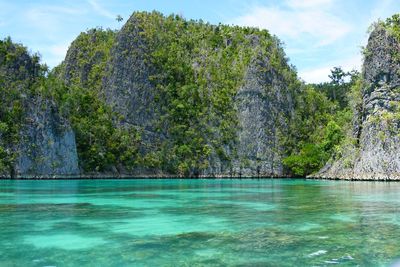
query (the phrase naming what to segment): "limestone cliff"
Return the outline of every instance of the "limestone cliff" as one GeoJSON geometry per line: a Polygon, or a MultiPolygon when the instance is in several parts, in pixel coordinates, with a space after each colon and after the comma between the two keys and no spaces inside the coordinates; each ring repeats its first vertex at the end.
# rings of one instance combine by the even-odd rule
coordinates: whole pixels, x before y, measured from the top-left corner
{"type": "Polygon", "coordinates": [[[243,83],[238,89],[234,99],[236,115],[238,119],[236,132],[238,139],[234,145],[237,150],[237,157],[233,159],[230,165],[225,163],[219,158],[215,156],[210,160],[211,167],[205,171],[204,175],[247,177],[281,177],[287,175],[282,163],[282,159],[284,154],[280,138],[286,131],[287,121],[294,109],[292,92],[289,90],[288,86],[292,81],[284,77],[284,75],[271,66],[270,60],[267,56],[255,55],[246,70],[243,83]]]}
{"type": "Polygon", "coordinates": [[[321,178],[358,179],[375,180],[400,179],[400,123],[400,63],[399,59],[400,43],[388,26],[380,22],[371,34],[366,49],[362,75],[361,96],[359,105],[354,107],[353,131],[349,134],[350,141],[343,145],[341,154],[331,161],[318,173],[312,176],[321,178]]]}
{"type": "Polygon", "coordinates": [[[288,87],[289,81],[280,73],[271,66],[268,58],[264,57],[258,57],[252,61],[247,71],[244,84],[239,90],[235,98],[240,126],[238,132],[239,139],[238,148],[238,152],[241,165],[238,172],[242,175],[252,177],[263,176],[276,177],[285,175],[285,173],[282,162],[284,148],[282,146],[280,140],[280,134],[284,134],[287,125],[286,122],[293,111],[293,96],[288,87]]]}
{"type": "Polygon", "coordinates": [[[313,177],[326,178],[383,180],[400,178],[400,16],[396,15],[385,23],[378,23],[371,34],[366,48],[362,79],[352,91],[351,103],[354,115],[352,122],[348,125],[349,117],[342,123],[348,127],[347,137],[343,139],[342,125],[329,123],[334,113],[335,104],[315,89],[300,82],[293,68],[289,65],[279,40],[266,30],[223,25],[213,25],[200,21],[186,20],[178,15],[164,16],[160,13],[135,12],[119,32],[97,28],[81,34],[71,45],[63,62],[51,72],[47,72],[37,56],[29,54],[24,46],[13,44],[9,38],[0,42],[0,157],[0,177],[120,176],[131,177],[143,176],[194,177],[282,177],[294,174],[284,159],[291,158],[313,170],[322,166],[335,150],[332,159],[313,177]],[[331,132],[324,128],[326,124],[337,126],[335,142],[331,132]],[[322,138],[313,138],[320,135],[331,136],[330,143],[322,138]],[[311,139],[321,143],[313,146],[311,139]]]}
{"type": "Polygon", "coordinates": [[[0,164],[0,175],[8,177],[21,177],[25,178],[34,177],[72,176],[79,174],[78,161],[74,134],[68,122],[60,116],[56,106],[50,99],[42,98],[38,92],[40,85],[39,74],[42,70],[38,62],[38,57],[29,55],[25,48],[20,45],[12,43],[10,38],[0,42],[0,91],[2,95],[2,106],[0,112],[0,124],[7,131],[0,133],[0,149],[3,153],[0,164]]]}
{"type": "Polygon", "coordinates": [[[33,177],[40,178],[63,177],[75,177],[80,174],[78,166],[78,159],[75,141],[75,136],[68,122],[63,118],[60,115],[55,104],[49,100],[43,99],[40,97],[30,98],[26,111],[26,116],[20,132],[20,140],[17,147],[17,151],[18,155],[15,167],[15,176],[26,178],[33,177]]]}
{"type": "Polygon", "coordinates": [[[131,125],[135,127],[141,132],[142,144],[141,149],[143,154],[153,150],[162,137],[162,133],[157,130],[160,117],[160,104],[155,102],[156,90],[155,85],[150,82],[150,76],[154,75],[155,70],[151,63],[147,59],[148,55],[151,51],[146,40],[141,32],[144,30],[140,28],[137,16],[132,16],[117,34],[115,42],[110,51],[110,58],[107,64],[107,70],[104,79],[103,89],[107,103],[118,113],[124,116],[122,123],[131,125]]]}
{"type": "MultiPolygon", "coordinates": [[[[135,12],[119,32],[97,28],[81,34],[71,45],[63,62],[47,76],[35,74],[31,69],[29,60],[22,60],[25,65],[12,70],[25,81],[25,74],[33,79],[17,94],[23,107],[14,145],[7,150],[0,150],[0,155],[5,151],[15,151],[15,158],[10,157],[11,167],[12,176],[27,177],[76,176],[179,176],[202,177],[281,177],[291,174],[283,167],[282,160],[285,156],[285,149],[282,145],[282,137],[287,135],[288,123],[294,111],[294,95],[301,84],[285,56],[280,41],[265,30],[224,25],[212,25],[199,21],[186,20],[179,16],[164,16],[157,12],[135,12]],[[41,92],[39,75],[43,80],[56,78],[55,88],[47,89],[46,95],[41,92]]],[[[19,58],[29,58],[29,54],[23,53],[19,58]]]]}
{"type": "MultiPolygon", "coordinates": [[[[180,101],[178,92],[174,99],[164,92],[171,86],[195,86],[201,96],[192,106],[201,102],[203,110],[181,126],[183,130],[189,124],[187,132],[196,131],[195,137],[206,141],[202,149],[210,148],[210,154],[195,158],[191,161],[200,162],[186,168],[189,176],[230,176],[265,177],[286,175],[282,162],[283,150],[280,144],[279,135],[285,132],[285,124],[293,109],[290,85],[297,82],[295,75],[286,62],[278,40],[273,37],[250,32],[242,36],[238,29],[193,23],[191,27],[201,28],[200,32],[211,31],[213,38],[218,40],[216,47],[202,39],[200,34],[187,29],[191,26],[182,26],[179,32],[167,28],[174,22],[180,28],[180,18],[164,18],[156,14],[134,14],[117,34],[108,64],[103,86],[106,99],[115,111],[123,115],[127,124],[135,125],[142,133],[142,147],[141,151],[145,154],[159,151],[163,154],[172,154],[184,147],[188,147],[191,141],[180,141],[186,137],[170,133],[174,126],[169,113],[175,109],[170,102],[180,101]],[[185,53],[176,59],[182,68],[189,68],[185,73],[174,73],[174,81],[167,84],[163,73],[176,72],[172,63],[166,63],[151,56],[161,51],[169,57],[165,61],[172,61],[175,57],[167,52],[171,46],[175,52],[185,53]],[[177,45],[189,47],[184,51],[174,48],[175,40],[161,34],[153,35],[158,31],[177,37],[177,45]],[[221,99],[222,90],[229,90],[229,100],[221,99]],[[216,101],[226,101],[225,108],[218,107],[216,101]],[[231,31],[231,37],[225,36],[222,30],[231,31]],[[215,76],[227,76],[228,82],[215,76]],[[230,61],[229,65],[221,67],[224,61],[230,61]],[[199,34],[198,41],[189,40],[199,34]],[[234,48],[233,41],[238,42],[234,48]],[[234,58],[236,52],[239,56],[234,58]],[[148,26],[152,24],[154,28],[148,26]]],[[[156,173],[178,174],[173,170],[160,166],[156,173]]],[[[193,95],[186,95],[188,104],[193,95]]],[[[172,158],[170,162],[180,159],[172,158]]]]}

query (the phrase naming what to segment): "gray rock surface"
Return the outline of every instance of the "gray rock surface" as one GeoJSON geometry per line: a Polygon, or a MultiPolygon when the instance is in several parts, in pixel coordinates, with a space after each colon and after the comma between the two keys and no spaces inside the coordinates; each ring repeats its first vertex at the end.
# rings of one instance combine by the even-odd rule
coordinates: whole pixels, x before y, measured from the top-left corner
{"type": "MultiPolygon", "coordinates": [[[[0,175],[4,177],[41,178],[46,178],[66,176],[75,176],[79,175],[78,161],[74,134],[67,121],[60,116],[55,104],[50,99],[44,99],[34,92],[35,84],[41,67],[38,62],[38,58],[34,58],[21,46],[10,43],[6,50],[0,53],[0,79],[5,88],[11,88],[15,91],[13,96],[21,104],[22,122],[15,118],[15,124],[18,125],[19,132],[18,139],[12,141],[12,143],[5,144],[0,135],[0,145],[5,147],[7,151],[11,151],[14,158],[12,162],[11,170],[4,170],[0,175]],[[12,55],[6,60],[1,56],[7,54],[12,55]]],[[[13,102],[4,101],[2,105],[10,105],[6,108],[12,109],[13,102]]]]}
{"type": "Polygon", "coordinates": [[[116,39],[115,44],[111,50],[110,59],[107,65],[107,74],[104,80],[104,91],[106,100],[116,112],[124,116],[123,122],[136,127],[141,133],[144,146],[142,151],[151,150],[154,144],[157,143],[162,136],[157,129],[157,124],[160,115],[159,108],[154,100],[155,94],[155,89],[148,79],[153,72],[151,65],[145,59],[146,53],[149,53],[145,40],[140,33],[141,29],[137,26],[136,17],[132,16],[118,33],[116,39]]]}
{"type": "MultiPolygon", "coordinates": [[[[258,177],[283,176],[285,174],[282,164],[282,149],[279,145],[279,132],[284,132],[286,118],[293,111],[292,98],[287,87],[288,81],[271,66],[268,58],[261,53],[252,60],[246,72],[243,86],[237,89],[237,95],[234,100],[238,118],[237,133],[238,140],[224,147],[225,152],[232,160],[221,159],[214,150],[209,159],[210,166],[196,175],[203,176],[227,177],[231,176],[258,177]]],[[[104,85],[105,97],[114,110],[125,117],[125,123],[136,126],[142,133],[143,152],[150,151],[166,138],[159,124],[162,101],[155,101],[155,89],[150,80],[150,76],[154,74],[155,70],[145,58],[146,53],[149,53],[145,38],[140,34],[141,30],[136,21],[136,17],[132,16],[117,35],[115,44],[111,51],[111,56],[107,69],[104,85]]],[[[210,127],[214,129],[218,122],[210,121],[210,127]]],[[[258,49],[256,40],[254,40],[254,49],[258,49]]],[[[194,68],[202,62],[193,62],[194,68]]],[[[162,170],[155,170],[158,174],[162,170]]],[[[211,139],[214,137],[205,137],[211,139]]]]}
{"type": "Polygon", "coordinates": [[[362,73],[364,82],[362,93],[362,107],[356,114],[354,121],[354,130],[352,134],[353,144],[345,146],[342,158],[332,161],[313,177],[320,178],[359,179],[372,180],[396,180],[400,179],[400,67],[400,63],[394,55],[400,53],[400,43],[382,26],[378,26],[371,34],[368,43],[366,55],[362,73]]]}
{"type": "Polygon", "coordinates": [[[105,49],[101,49],[102,47],[107,46],[108,43],[112,43],[115,37],[115,32],[110,30],[104,31],[100,29],[94,28],[85,33],[81,33],[71,44],[66,55],[66,57],[62,64],[61,73],[59,73],[61,79],[64,80],[67,85],[78,84],[83,87],[88,87],[94,89],[99,90],[102,85],[102,70],[104,70],[109,55],[109,51],[105,49]],[[97,81],[94,83],[89,83],[89,79],[97,81]]]}
{"type": "Polygon", "coordinates": [[[287,81],[270,66],[268,58],[255,58],[251,64],[245,77],[245,83],[239,90],[235,100],[237,108],[240,126],[238,132],[239,139],[238,150],[240,166],[236,166],[236,171],[242,175],[255,177],[259,176],[268,177],[280,176],[285,175],[282,164],[282,151],[279,140],[279,132],[284,130],[285,120],[293,110],[292,99],[287,87],[287,81]]]}
{"type": "Polygon", "coordinates": [[[31,178],[48,178],[55,177],[78,176],[80,172],[78,165],[78,159],[75,141],[75,136],[68,122],[61,118],[54,104],[49,100],[44,100],[38,97],[29,101],[26,121],[21,132],[21,139],[18,148],[18,157],[15,168],[15,173],[16,177],[31,178]]]}
{"type": "MultiPolygon", "coordinates": [[[[271,51],[261,51],[259,36],[249,34],[246,38],[250,39],[255,53],[250,63],[242,73],[244,80],[236,89],[236,95],[233,100],[238,125],[236,125],[236,139],[222,146],[227,159],[217,153],[221,146],[219,127],[224,114],[214,115],[203,124],[210,129],[204,131],[204,139],[208,141],[212,151],[208,161],[210,166],[204,170],[192,170],[193,176],[216,177],[266,177],[287,175],[282,165],[283,149],[280,142],[280,136],[285,133],[288,119],[293,111],[292,97],[288,86],[290,82],[285,74],[275,69],[270,61],[271,51]]],[[[116,35],[111,50],[85,57],[87,47],[96,46],[94,38],[97,32],[90,30],[82,41],[93,40],[90,44],[86,43],[80,48],[79,37],[71,46],[65,59],[60,77],[68,84],[74,79],[78,79],[81,85],[91,88],[87,78],[96,65],[104,66],[104,77],[101,77],[101,83],[96,83],[96,89],[116,113],[122,115],[123,119],[114,125],[117,127],[133,126],[140,131],[141,137],[140,153],[144,155],[149,152],[158,152],[170,146],[167,132],[168,126],[159,124],[167,105],[163,99],[157,99],[157,89],[150,79],[154,75],[160,75],[149,59],[151,51],[137,17],[133,15],[116,35]],[[77,63],[82,56],[86,59],[84,64],[77,63]]],[[[148,169],[144,167],[139,167],[125,172],[124,168],[119,168],[114,175],[129,176],[156,176],[175,175],[159,169],[148,169]]],[[[218,48],[211,48],[206,45],[201,48],[208,52],[188,60],[195,70],[203,64],[210,64],[207,54],[214,55],[215,64],[218,64],[218,48]]],[[[50,138],[59,140],[58,151],[64,151],[71,140],[70,127],[65,123],[63,135],[57,139],[51,131],[44,134],[50,138]]],[[[53,169],[61,173],[75,168],[72,162],[64,162],[65,169],[53,169]]],[[[28,166],[31,159],[23,159],[25,172],[35,169],[28,166]]],[[[213,86],[211,80],[208,85],[211,94],[221,86],[213,86]]],[[[28,131],[31,140],[42,133],[28,131]]],[[[34,153],[41,154],[49,148],[43,147],[34,153]]],[[[277,38],[271,45],[271,49],[276,49],[278,42],[277,38]]],[[[56,159],[58,152],[56,151],[50,156],[56,159]]],[[[42,116],[51,119],[49,114],[45,112],[42,116]]],[[[226,40],[224,44],[229,45],[230,41],[226,40]]]]}
{"type": "MultiPolygon", "coordinates": [[[[234,145],[238,155],[230,162],[225,162],[213,154],[209,161],[212,166],[203,172],[203,176],[236,177],[282,177],[287,175],[282,164],[283,150],[279,139],[280,133],[284,132],[287,119],[293,111],[293,104],[292,97],[287,87],[288,82],[270,65],[268,57],[258,56],[253,59],[246,72],[244,79],[244,84],[239,88],[234,101],[238,119],[237,131],[238,141],[234,145]]],[[[227,148],[228,154],[231,151],[227,148]]]]}

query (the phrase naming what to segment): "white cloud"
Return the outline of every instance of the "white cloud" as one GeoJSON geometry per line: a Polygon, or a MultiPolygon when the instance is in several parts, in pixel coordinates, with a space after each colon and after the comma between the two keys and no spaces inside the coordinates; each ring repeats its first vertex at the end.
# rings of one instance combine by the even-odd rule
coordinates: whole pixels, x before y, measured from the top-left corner
{"type": "Polygon", "coordinates": [[[328,75],[331,73],[331,69],[336,66],[340,67],[345,71],[357,70],[361,71],[362,59],[361,53],[360,55],[353,57],[349,59],[339,60],[327,63],[323,66],[316,68],[304,70],[299,72],[299,77],[308,83],[317,83],[329,81],[328,75]]]}
{"type": "Polygon", "coordinates": [[[61,62],[65,57],[68,49],[69,47],[69,43],[65,43],[63,44],[59,44],[53,45],[49,47],[49,52],[51,56],[52,61],[54,61],[50,63],[56,62],[54,63],[57,64],[61,62]]]}
{"type": "Polygon", "coordinates": [[[371,12],[371,15],[369,23],[370,24],[378,20],[379,19],[384,19],[388,14],[389,13],[394,13],[395,10],[393,10],[393,4],[394,0],[381,0],[373,9],[371,12]]]}
{"type": "Polygon", "coordinates": [[[116,15],[112,13],[99,4],[97,0],[88,0],[88,2],[91,6],[98,14],[107,18],[113,19],[116,18],[116,15]]]}
{"type": "Polygon", "coordinates": [[[246,26],[252,26],[267,29],[282,38],[283,37],[287,39],[312,38],[315,47],[328,45],[343,37],[351,31],[351,26],[330,12],[329,13],[328,7],[331,0],[312,0],[308,2],[301,1],[288,0],[285,6],[256,6],[250,7],[247,13],[234,19],[231,23],[246,26]]]}
{"type": "Polygon", "coordinates": [[[330,73],[331,68],[332,70],[332,66],[328,67],[324,67],[313,69],[306,70],[301,72],[299,72],[299,77],[303,80],[308,83],[318,83],[327,81],[329,79],[328,76],[330,73]]]}
{"type": "Polygon", "coordinates": [[[66,53],[67,49],[68,51],[69,44],[59,44],[57,45],[53,45],[50,47],[50,51],[53,55],[58,56],[64,57],[66,53]]]}
{"type": "Polygon", "coordinates": [[[65,58],[71,40],[67,40],[69,41],[64,41],[61,43],[47,44],[36,46],[35,45],[31,51],[33,53],[39,52],[42,58],[42,63],[46,64],[50,67],[54,67],[61,63],[65,58]]]}
{"type": "Polygon", "coordinates": [[[69,44],[76,36],[79,30],[72,30],[77,21],[84,19],[89,12],[89,6],[75,5],[68,4],[64,5],[50,4],[45,4],[41,5],[33,5],[29,6],[18,15],[23,21],[25,35],[16,39],[22,39],[23,43],[27,45],[35,52],[39,52],[42,56],[42,61],[51,67],[58,65],[64,58],[69,44]],[[40,36],[38,40],[36,36],[40,36]]]}
{"type": "Polygon", "coordinates": [[[82,15],[86,13],[83,9],[75,8],[64,7],[58,6],[45,5],[28,9],[24,14],[24,18],[28,21],[28,25],[37,29],[41,30],[42,34],[51,34],[54,32],[59,31],[65,27],[65,21],[70,19],[74,16],[78,16],[82,15]]]}
{"type": "Polygon", "coordinates": [[[293,8],[315,8],[326,7],[332,4],[333,2],[333,0],[291,0],[287,0],[287,5],[293,8]]]}

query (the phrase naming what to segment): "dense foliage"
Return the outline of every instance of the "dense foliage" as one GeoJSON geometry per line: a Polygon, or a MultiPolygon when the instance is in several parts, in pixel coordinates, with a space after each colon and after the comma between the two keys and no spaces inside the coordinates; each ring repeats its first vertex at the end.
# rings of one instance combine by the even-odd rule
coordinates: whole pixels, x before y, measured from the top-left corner
{"type": "Polygon", "coordinates": [[[13,168],[17,155],[17,146],[20,139],[20,133],[21,127],[24,122],[26,101],[33,96],[38,81],[38,77],[44,73],[46,67],[39,64],[39,55],[34,55],[30,56],[25,47],[21,45],[13,43],[9,37],[0,41],[0,97],[1,101],[0,110],[0,174],[13,172],[13,168]]]}
{"type": "Polygon", "coordinates": [[[110,41],[114,33],[109,31],[93,30],[96,34],[97,43],[93,43],[93,39],[87,39],[88,34],[81,34],[77,41],[81,46],[92,45],[85,51],[86,55],[78,54],[82,67],[78,80],[73,76],[66,85],[60,77],[61,67],[57,68],[51,73],[47,73],[47,67],[39,64],[39,55],[30,55],[25,47],[13,43],[10,38],[0,41],[0,95],[2,102],[0,109],[0,174],[12,174],[16,159],[18,155],[18,148],[22,128],[27,123],[29,101],[33,102],[33,98],[49,99],[57,105],[62,117],[66,118],[71,124],[75,132],[78,152],[81,167],[85,172],[102,171],[109,171],[114,167],[132,168],[137,165],[138,144],[140,137],[136,130],[125,127],[114,127],[118,122],[119,114],[114,114],[101,97],[100,85],[105,69],[105,63],[110,46],[110,41]],[[92,68],[88,71],[86,59],[91,62],[92,68]]]}
{"type": "Polygon", "coordinates": [[[146,59],[157,69],[151,79],[157,90],[162,116],[160,127],[165,131],[168,138],[162,145],[159,153],[153,154],[152,162],[159,162],[162,168],[169,172],[184,175],[193,175],[208,167],[211,152],[217,154],[219,158],[228,162],[237,157],[236,147],[238,118],[234,103],[235,96],[238,90],[243,83],[243,79],[250,62],[256,58],[269,58],[271,66],[279,73],[287,76],[295,82],[295,74],[288,65],[279,41],[265,30],[260,30],[253,28],[234,27],[220,24],[216,26],[200,21],[188,21],[178,16],[173,15],[166,17],[157,12],[150,13],[134,13],[135,24],[127,26],[140,28],[141,37],[145,40],[149,52],[146,59]]]}
{"type": "Polygon", "coordinates": [[[306,86],[300,93],[296,95],[296,103],[295,114],[290,125],[290,133],[287,137],[284,145],[288,155],[284,160],[284,164],[290,169],[292,173],[298,176],[305,176],[317,171],[323,167],[326,163],[339,148],[353,117],[353,110],[348,103],[354,98],[351,89],[359,81],[359,73],[355,71],[348,73],[344,72],[341,68],[335,67],[331,72],[331,82],[306,86]],[[344,79],[348,76],[347,80],[344,79]]]}
{"type": "Polygon", "coordinates": [[[87,87],[79,87],[75,85],[71,85],[67,86],[51,75],[45,81],[46,92],[50,94],[56,101],[59,106],[60,112],[62,116],[68,119],[75,133],[78,154],[81,167],[85,172],[97,172],[112,171],[114,167],[132,168],[136,166],[137,162],[138,143],[140,138],[135,130],[129,128],[119,127],[115,127],[115,119],[119,116],[112,112],[109,106],[98,96],[97,91],[87,87]]]}
{"type": "Polygon", "coordinates": [[[140,139],[139,133],[135,129],[127,127],[116,127],[121,119],[119,115],[114,113],[104,100],[102,88],[102,83],[106,70],[106,64],[109,58],[111,48],[114,43],[115,37],[114,31],[97,28],[80,34],[75,41],[71,44],[69,56],[74,58],[68,60],[78,63],[74,65],[68,65],[64,62],[54,70],[48,79],[50,92],[55,95],[63,116],[69,119],[75,132],[78,152],[81,166],[85,172],[98,172],[111,171],[116,167],[131,169],[135,167],[138,162],[138,146],[140,139]]]}
{"type": "Polygon", "coordinates": [[[400,14],[396,14],[391,17],[386,19],[386,20],[383,24],[383,26],[387,28],[397,39],[398,40],[400,40],[400,14]]]}
{"type": "MultiPolygon", "coordinates": [[[[21,128],[24,122],[24,100],[34,95],[50,99],[56,104],[61,116],[67,119],[75,133],[80,166],[84,172],[104,172],[118,169],[131,170],[138,166],[149,167],[180,175],[195,175],[209,167],[209,161],[213,155],[228,163],[238,158],[236,145],[238,141],[237,131],[238,119],[234,99],[244,82],[247,69],[252,61],[267,61],[267,67],[259,67],[259,72],[274,71],[284,81],[293,100],[294,110],[284,119],[287,126],[281,133],[281,146],[288,174],[305,176],[323,167],[330,157],[340,149],[352,116],[351,100],[360,75],[356,72],[346,73],[340,68],[333,68],[330,83],[302,85],[297,78],[294,68],[289,65],[279,40],[264,30],[223,25],[212,25],[199,21],[186,20],[179,16],[173,15],[166,17],[157,12],[140,12],[134,14],[134,24],[124,25],[127,31],[130,26],[140,30],[138,36],[146,47],[145,62],[153,67],[153,71],[150,80],[156,91],[155,101],[160,108],[159,130],[166,138],[152,151],[144,153],[140,151],[141,143],[140,130],[123,123],[124,118],[112,111],[105,101],[103,83],[112,49],[116,42],[117,32],[98,28],[83,33],[72,43],[65,61],[49,73],[45,66],[40,65],[38,55],[29,55],[24,47],[12,43],[10,38],[0,42],[0,95],[2,102],[0,109],[0,173],[12,171],[21,128]]],[[[398,32],[398,18],[394,17],[385,24],[398,32]]]]}
{"type": "Polygon", "coordinates": [[[56,75],[68,85],[74,85],[87,88],[99,95],[101,94],[102,82],[105,75],[106,68],[106,64],[110,56],[110,51],[115,41],[116,31],[104,30],[101,28],[95,28],[80,34],[73,42],[70,47],[65,61],[55,68],[52,72],[56,75]],[[77,64],[68,64],[68,62],[73,62],[77,64]]]}

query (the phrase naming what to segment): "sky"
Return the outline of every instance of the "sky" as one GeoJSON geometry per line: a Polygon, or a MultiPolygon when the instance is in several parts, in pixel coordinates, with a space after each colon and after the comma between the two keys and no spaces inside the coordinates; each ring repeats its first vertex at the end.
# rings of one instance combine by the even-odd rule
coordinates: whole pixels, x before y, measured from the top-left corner
{"type": "Polygon", "coordinates": [[[81,32],[99,26],[104,28],[119,29],[124,24],[116,21],[116,16],[121,15],[125,22],[134,11],[148,11],[157,10],[167,15],[172,13],[181,15],[188,19],[200,19],[215,24],[220,23],[247,26],[253,26],[266,29],[277,36],[284,44],[286,54],[290,59],[290,63],[295,66],[301,79],[309,83],[329,81],[328,75],[333,67],[339,66],[348,71],[355,69],[360,70],[362,62],[361,47],[366,45],[368,37],[368,29],[371,24],[379,19],[384,19],[400,11],[400,0],[237,0],[163,0],[45,0],[0,0],[0,39],[10,36],[15,42],[21,43],[29,48],[32,53],[41,53],[42,61],[51,67],[58,65],[64,58],[69,45],[81,32]]]}

